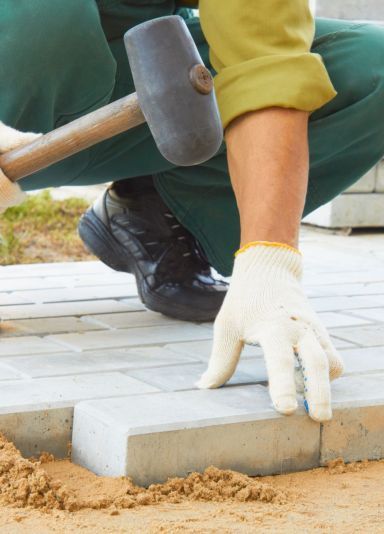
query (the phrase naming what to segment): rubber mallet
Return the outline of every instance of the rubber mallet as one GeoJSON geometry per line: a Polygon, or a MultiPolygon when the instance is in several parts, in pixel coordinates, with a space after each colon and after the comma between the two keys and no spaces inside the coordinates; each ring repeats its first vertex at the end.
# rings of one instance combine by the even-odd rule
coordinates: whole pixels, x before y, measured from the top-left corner
{"type": "Polygon", "coordinates": [[[176,166],[189,166],[199,164],[211,158],[218,150],[222,142],[223,133],[213,86],[212,76],[204,65],[190,33],[183,19],[177,15],[147,21],[131,29],[125,34],[124,39],[136,92],[77,119],[44,135],[29,145],[8,152],[0,157],[0,167],[12,182],[23,178],[111,137],[147,122],[159,150],[164,157],[176,166]]]}

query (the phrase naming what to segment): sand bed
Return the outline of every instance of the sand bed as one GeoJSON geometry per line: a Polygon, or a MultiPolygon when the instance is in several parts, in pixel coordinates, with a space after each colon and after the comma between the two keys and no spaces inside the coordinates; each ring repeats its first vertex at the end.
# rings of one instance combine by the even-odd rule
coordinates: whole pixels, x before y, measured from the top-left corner
{"type": "Polygon", "coordinates": [[[0,437],[0,531],[6,533],[68,533],[88,531],[93,533],[222,532],[327,532],[348,533],[355,532],[384,533],[384,462],[365,462],[346,465],[340,460],[326,468],[276,477],[251,478],[239,473],[209,468],[203,474],[193,473],[184,479],[173,479],[164,484],[143,488],[137,487],[127,478],[108,478],[98,477],[67,460],[56,461],[47,454],[38,461],[31,461],[23,458],[11,443],[0,437]]]}

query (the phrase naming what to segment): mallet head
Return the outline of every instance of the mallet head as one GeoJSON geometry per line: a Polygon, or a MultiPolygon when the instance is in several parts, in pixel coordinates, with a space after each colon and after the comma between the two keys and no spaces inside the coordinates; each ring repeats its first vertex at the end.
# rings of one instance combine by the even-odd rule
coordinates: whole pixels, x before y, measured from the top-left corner
{"type": "Polygon", "coordinates": [[[178,16],[169,16],[148,21],[133,28],[126,33],[124,39],[140,106],[156,143],[162,155],[169,161],[178,166],[188,166],[200,164],[214,156],[222,143],[223,136],[222,127],[210,73],[205,67],[190,33],[183,19],[178,16]]]}

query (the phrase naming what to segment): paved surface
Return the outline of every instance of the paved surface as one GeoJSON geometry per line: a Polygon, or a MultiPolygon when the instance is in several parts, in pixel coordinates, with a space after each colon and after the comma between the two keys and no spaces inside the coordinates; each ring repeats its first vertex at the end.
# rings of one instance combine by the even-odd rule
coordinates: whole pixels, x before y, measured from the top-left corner
{"type": "Polygon", "coordinates": [[[59,455],[66,455],[68,442],[73,441],[73,459],[100,473],[119,475],[127,473],[143,484],[211,465],[240,469],[251,474],[271,473],[308,468],[341,455],[347,460],[384,457],[384,234],[332,235],[305,228],[301,246],[306,263],[305,282],[307,293],[345,359],[347,374],[333,385],[334,419],[323,426],[309,420],[301,408],[295,416],[281,417],[272,410],[266,386],[267,377],[260,347],[247,347],[237,372],[226,388],[214,391],[196,391],[194,384],[206,365],[210,352],[212,325],[178,322],[145,310],[138,300],[132,276],[114,272],[97,262],[0,267],[0,315],[3,319],[0,343],[0,429],[17,443],[25,454],[35,454],[44,449],[59,455]]]}

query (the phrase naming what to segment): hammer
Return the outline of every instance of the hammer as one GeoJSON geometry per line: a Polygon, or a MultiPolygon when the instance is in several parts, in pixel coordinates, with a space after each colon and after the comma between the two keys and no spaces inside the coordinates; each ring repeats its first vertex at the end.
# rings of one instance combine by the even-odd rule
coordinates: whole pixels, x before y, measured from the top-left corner
{"type": "Polygon", "coordinates": [[[10,180],[15,181],[34,173],[109,138],[147,122],[160,153],[175,166],[188,166],[200,164],[209,159],[217,152],[222,142],[222,128],[213,87],[212,76],[203,63],[196,46],[183,19],[178,16],[167,16],[145,22],[131,29],[125,34],[124,39],[136,92],[77,119],[41,137],[29,144],[0,156],[0,167],[10,180]]]}

